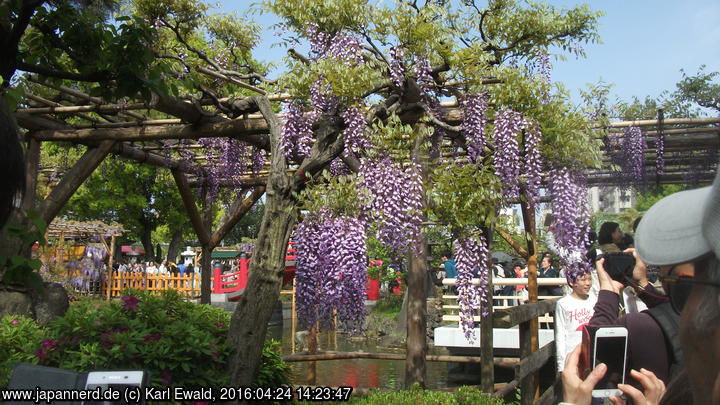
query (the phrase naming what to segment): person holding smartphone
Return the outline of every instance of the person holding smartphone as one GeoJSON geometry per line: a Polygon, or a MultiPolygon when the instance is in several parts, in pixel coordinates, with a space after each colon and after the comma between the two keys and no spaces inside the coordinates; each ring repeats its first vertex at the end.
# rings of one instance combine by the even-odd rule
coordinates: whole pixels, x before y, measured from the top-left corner
{"type": "MultiPolygon", "coordinates": [[[[691,403],[720,405],[720,265],[718,261],[720,254],[720,173],[715,179],[713,186],[673,194],[661,200],[652,207],[642,219],[637,229],[636,242],[639,257],[637,261],[640,266],[646,264],[658,266],[661,280],[673,310],[679,315],[679,333],[682,353],[680,378],[673,379],[666,391],[662,379],[650,370],[631,370],[631,376],[639,382],[640,388],[619,384],[619,389],[632,398],[635,404],[686,404],[691,403]]],[[[565,402],[577,405],[591,404],[591,390],[606,372],[606,365],[600,364],[583,380],[577,367],[580,354],[578,349],[569,356],[563,374],[564,396],[565,402]]],[[[601,295],[612,296],[616,287],[599,265],[598,272],[601,283],[601,295]]],[[[638,337],[647,346],[649,335],[638,337]]],[[[625,403],[619,398],[610,398],[616,404],[625,403]]],[[[634,334],[630,331],[630,340],[634,334]]]]}

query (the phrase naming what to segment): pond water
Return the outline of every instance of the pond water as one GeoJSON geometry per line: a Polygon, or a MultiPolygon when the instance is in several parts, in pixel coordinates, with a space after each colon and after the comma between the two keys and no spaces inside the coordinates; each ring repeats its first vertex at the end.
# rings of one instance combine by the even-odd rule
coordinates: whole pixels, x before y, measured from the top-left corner
{"type": "MultiPolygon", "coordinates": [[[[351,386],[357,388],[369,388],[402,389],[404,384],[405,360],[345,359],[343,360],[327,360],[315,362],[316,366],[316,379],[314,383],[308,383],[308,362],[297,362],[289,363],[292,369],[291,379],[293,384],[302,385],[331,386],[351,386]]],[[[380,353],[401,353],[405,351],[386,347],[378,347],[376,339],[351,339],[349,335],[341,333],[322,333],[319,340],[320,349],[333,351],[352,352],[358,351],[380,353]]],[[[453,363],[441,362],[427,362],[427,389],[443,388],[457,385],[448,382],[448,372],[453,363]]],[[[282,355],[291,354],[291,330],[287,321],[285,327],[271,326],[268,330],[268,337],[282,341],[282,355]]],[[[447,354],[445,350],[432,348],[428,354],[447,354]]]]}

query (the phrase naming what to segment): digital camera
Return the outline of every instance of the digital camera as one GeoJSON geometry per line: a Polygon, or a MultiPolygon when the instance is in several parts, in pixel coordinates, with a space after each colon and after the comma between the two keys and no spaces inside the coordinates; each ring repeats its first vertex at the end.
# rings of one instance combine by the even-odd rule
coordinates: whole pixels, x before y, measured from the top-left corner
{"type": "Polygon", "coordinates": [[[635,265],[635,257],[630,253],[625,253],[620,252],[616,253],[605,253],[597,259],[604,258],[605,260],[603,264],[604,269],[613,280],[624,283],[629,279],[632,280],[633,272],[635,265]]]}

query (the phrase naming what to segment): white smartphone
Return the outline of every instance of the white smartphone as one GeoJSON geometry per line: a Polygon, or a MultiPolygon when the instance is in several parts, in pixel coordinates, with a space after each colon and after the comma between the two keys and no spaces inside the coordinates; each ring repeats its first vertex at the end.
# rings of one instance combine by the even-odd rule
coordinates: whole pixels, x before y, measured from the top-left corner
{"type": "MultiPolygon", "coordinates": [[[[122,391],[129,388],[144,388],[148,382],[148,373],[144,371],[95,371],[88,373],[85,389],[90,390],[99,387],[104,390],[111,387],[115,390],[122,391]]],[[[84,404],[99,404],[104,405],[125,404],[124,395],[121,395],[120,401],[103,401],[93,402],[85,401],[84,404]]],[[[139,403],[144,403],[144,399],[141,395],[139,403]]]]}
{"type": "Polygon", "coordinates": [[[602,379],[596,385],[592,392],[592,397],[602,397],[619,396],[623,394],[618,388],[618,384],[625,383],[625,371],[628,333],[626,328],[622,327],[604,327],[598,329],[595,334],[593,356],[593,369],[597,364],[604,363],[607,367],[607,371],[602,379]]]}

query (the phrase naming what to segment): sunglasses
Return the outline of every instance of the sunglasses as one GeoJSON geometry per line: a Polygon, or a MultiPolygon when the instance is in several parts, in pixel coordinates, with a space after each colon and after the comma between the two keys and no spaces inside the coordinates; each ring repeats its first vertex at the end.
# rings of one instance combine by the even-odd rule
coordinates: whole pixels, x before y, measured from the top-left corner
{"type": "Polygon", "coordinates": [[[673,268],[667,276],[660,275],[659,279],[664,285],[672,307],[676,312],[681,313],[689,297],[694,285],[702,285],[720,288],[720,283],[701,280],[696,280],[694,276],[686,275],[672,275],[673,268]]]}

